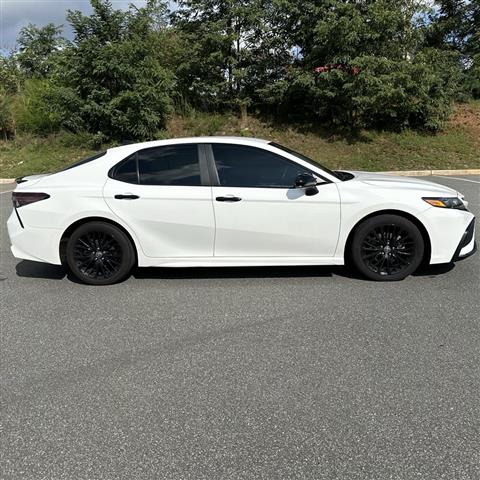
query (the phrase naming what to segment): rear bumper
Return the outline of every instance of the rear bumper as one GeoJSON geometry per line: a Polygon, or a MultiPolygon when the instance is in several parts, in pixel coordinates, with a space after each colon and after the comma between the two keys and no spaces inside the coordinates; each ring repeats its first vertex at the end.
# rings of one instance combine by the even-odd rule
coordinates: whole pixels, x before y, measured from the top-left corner
{"type": "Polygon", "coordinates": [[[8,232],[11,244],[11,249],[12,253],[16,258],[55,264],[61,264],[59,252],[59,244],[62,232],[58,229],[26,227],[22,226],[20,218],[13,210],[7,222],[8,232]]]}
{"type": "Polygon", "coordinates": [[[473,255],[477,250],[477,245],[475,239],[475,217],[470,223],[464,233],[452,258],[451,262],[455,262],[469,257],[473,255]]]}

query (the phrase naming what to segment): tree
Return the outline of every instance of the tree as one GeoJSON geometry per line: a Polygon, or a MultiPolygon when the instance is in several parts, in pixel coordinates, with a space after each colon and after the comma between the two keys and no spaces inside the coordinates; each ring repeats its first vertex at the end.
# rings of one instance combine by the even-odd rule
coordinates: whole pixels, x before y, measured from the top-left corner
{"type": "Polygon", "coordinates": [[[193,54],[185,63],[179,71],[180,82],[187,86],[183,93],[194,105],[203,104],[212,108],[235,107],[240,109],[241,117],[245,119],[247,106],[259,99],[259,92],[270,82],[283,75],[286,67],[291,61],[290,47],[287,39],[276,32],[276,0],[182,0],[180,4],[181,10],[174,15],[174,24],[189,40],[193,54]]]}
{"type": "Polygon", "coordinates": [[[165,0],[148,0],[144,8],[129,7],[127,11],[115,10],[109,0],[92,0],[92,15],[70,10],[68,17],[74,37],[70,43],[61,39],[60,28],[51,24],[42,28],[31,25],[22,29],[19,39],[20,51],[9,59],[0,61],[0,79],[4,86],[4,94],[16,94],[25,78],[24,99],[20,124],[35,132],[46,133],[61,128],[90,132],[98,137],[114,139],[151,139],[165,126],[167,117],[175,106],[180,112],[186,105],[205,111],[237,110],[244,125],[249,107],[302,121],[313,120],[351,127],[391,126],[438,129],[446,118],[452,99],[465,91],[480,96],[480,0],[440,0],[427,19],[428,0],[180,0],[178,10],[170,17],[165,0]]]}
{"type": "Polygon", "coordinates": [[[41,77],[45,77],[51,73],[54,66],[55,60],[60,51],[65,47],[65,39],[61,36],[62,27],[50,23],[43,27],[38,27],[32,24],[22,28],[18,36],[19,52],[17,58],[20,66],[27,76],[41,77]]]}
{"type": "Polygon", "coordinates": [[[166,116],[170,109],[170,96],[173,79],[172,74],[159,63],[155,50],[155,43],[151,33],[159,26],[159,19],[166,16],[166,6],[163,1],[149,0],[145,8],[137,8],[133,6],[126,12],[114,9],[110,1],[104,0],[92,0],[93,14],[85,15],[78,11],[69,11],[68,18],[74,33],[73,42],[65,51],[62,57],[62,70],[56,81],[62,86],[70,89],[69,97],[76,96],[79,102],[68,102],[80,104],[80,111],[76,112],[81,121],[77,127],[95,133],[100,132],[108,138],[121,139],[148,139],[153,137],[157,131],[165,126],[166,116]]]}
{"type": "Polygon", "coordinates": [[[292,112],[300,117],[315,119],[341,126],[356,127],[384,127],[397,128],[408,127],[438,130],[447,117],[455,90],[455,83],[458,79],[459,67],[455,54],[445,55],[439,50],[424,50],[423,38],[426,5],[423,1],[361,0],[353,2],[345,0],[309,1],[299,3],[292,0],[283,3],[288,19],[286,33],[290,32],[291,43],[298,46],[301,52],[288,75],[267,89],[266,98],[273,104],[279,105],[279,111],[292,117],[292,112]]]}
{"type": "Polygon", "coordinates": [[[467,95],[480,96],[480,0],[441,0],[437,2],[437,7],[431,16],[431,23],[427,33],[427,40],[428,44],[437,48],[449,50],[458,54],[459,67],[463,73],[463,80],[457,96],[461,98],[467,95]]]}
{"type": "Polygon", "coordinates": [[[343,62],[347,63],[353,58],[364,55],[373,55],[393,59],[405,59],[417,49],[421,42],[420,20],[426,12],[426,3],[422,0],[374,0],[359,0],[354,2],[346,0],[328,0],[324,1],[308,0],[297,2],[293,0],[286,0],[282,3],[284,17],[288,17],[288,24],[285,33],[290,36],[292,45],[297,45],[301,52],[301,63],[310,67],[331,63],[343,62]]]}
{"type": "MultiPolygon", "coordinates": [[[[466,48],[465,48],[467,55],[473,57],[477,56],[477,59],[480,55],[480,0],[471,0],[467,7],[467,18],[466,25],[467,23],[466,33],[467,31],[466,48]]],[[[477,62],[477,66],[480,66],[477,62]]]]}
{"type": "Polygon", "coordinates": [[[454,50],[464,53],[467,39],[467,33],[469,29],[466,22],[469,8],[469,2],[465,0],[441,0],[436,2],[438,7],[433,10],[431,17],[431,26],[428,32],[427,41],[429,45],[437,48],[454,50]]]}

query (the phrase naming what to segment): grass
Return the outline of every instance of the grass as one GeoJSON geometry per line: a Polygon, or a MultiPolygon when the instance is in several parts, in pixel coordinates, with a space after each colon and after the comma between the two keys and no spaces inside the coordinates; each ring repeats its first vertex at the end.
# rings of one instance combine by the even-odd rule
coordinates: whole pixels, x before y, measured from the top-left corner
{"type": "Polygon", "coordinates": [[[6,141],[0,141],[0,178],[14,178],[23,175],[56,171],[69,164],[92,153],[95,150],[90,146],[86,145],[81,142],[81,138],[75,138],[76,136],[61,132],[63,133],[47,136],[49,137],[40,137],[29,135],[18,135],[14,140],[6,141]]]}
{"type": "MultiPolygon", "coordinates": [[[[250,116],[247,128],[241,129],[237,119],[231,115],[192,113],[183,117],[177,116],[171,118],[165,131],[159,133],[158,138],[212,135],[229,135],[252,136],[273,140],[303,153],[333,169],[356,169],[372,171],[480,168],[480,100],[466,104],[457,105],[449,123],[443,131],[434,135],[407,130],[399,132],[364,131],[351,135],[339,134],[318,126],[273,124],[250,116]]],[[[64,132],[43,138],[29,135],[20,135],[14,140],[0,142],[0,178],[12,178],[22,175],[54,171],[99,149],[91,146],[89,137],[69,134],[64,132]]]]}

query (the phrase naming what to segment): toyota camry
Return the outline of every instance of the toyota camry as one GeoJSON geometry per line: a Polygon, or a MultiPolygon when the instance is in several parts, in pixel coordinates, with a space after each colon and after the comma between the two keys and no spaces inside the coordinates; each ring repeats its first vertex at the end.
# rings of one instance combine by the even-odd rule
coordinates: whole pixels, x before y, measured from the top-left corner
{"type": "Polygon", "coordinates": [[[402,280],[423,265],[454,262],[472,255],[476,249],[474,237],[474,215],[468,211],[468,203],[459,192],[431,182],[382,174],[329,170],[301,154],[267,140],[221,137],[200,137],[157,141],[116,147],[76,163],[57,173],[21,177],[12,196],[14,209],[7,223],[13,254],[17,258],[68,266],[72,273],[83,282],[98,285],[111,284],[126,279],[133,266],[146,267],[342,265],[349,262],[368,279],[384,281],[402,280]]]}

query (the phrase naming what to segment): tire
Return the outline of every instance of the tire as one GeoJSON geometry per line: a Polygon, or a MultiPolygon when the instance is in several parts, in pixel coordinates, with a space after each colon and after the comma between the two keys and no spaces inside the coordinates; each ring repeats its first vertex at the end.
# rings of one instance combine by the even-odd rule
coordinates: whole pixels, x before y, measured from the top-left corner
{"type": "Polygon", "coordinates": [[[396,215],[384,214],[367,219],[357,228],[353,238],[351,250],[351,258],[358,271],[369,279],[377,281],[398,281],[415,272],[422,262],[425,248],[423,237],[417,226],[406,218],[396,215]]]}
{"type": "Polygon", "coordinates": [[[68,241],[66,251],[66,260],[72,274],[83,283],[94,285],[110,285],[124,280],[129,274],[135,262],[135,252],[132,243],[126,234],[119,228],[106,222],[96,221],[81,225],[73,232],[68,241]]]}

